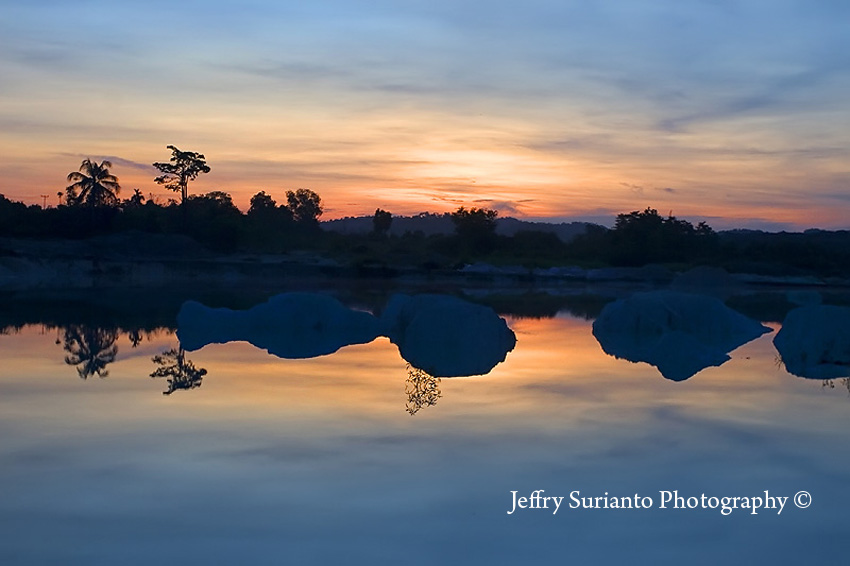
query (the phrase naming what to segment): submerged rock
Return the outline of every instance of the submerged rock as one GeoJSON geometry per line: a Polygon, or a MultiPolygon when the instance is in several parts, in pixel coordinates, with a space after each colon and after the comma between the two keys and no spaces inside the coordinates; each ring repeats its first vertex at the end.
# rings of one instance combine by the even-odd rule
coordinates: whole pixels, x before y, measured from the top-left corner
{"type": "Polygon", "coordinates": [[[416,296],[394,295],[385,309],[381,319],[384,334],[397,346],[402,357],[413,366],[435,377],[451,377],[488,374],[498,363],[503,362],[516,343],[516,337],[504,320],[490,308],[472,303],[450,296],[425,294],[416,296]]]}
{"type": "Polygon", "coordinates": [[[257,305],[246,311],[236,311],[224,308],[210,308],[191,300],[183,304],[178,314],[178,337],[184,349],[192,351],[212,343],[224,343],[232,341],[246,341],[278,357],[292,359],[309,358],[332,353],[347,345],[369,343],[378,336],[379,325],[377,318],[369,313],[349,309],[333,297],[311,293],[285,293],[271,298],[265,303],[257,305]]]}
{"type": "Polygon", "coordinates": [[[775,337],[773,342],[788,372],[799,377],[815,379],[831,379],[845,377],[850,377],[850,308],[830,305],[815,305],[794,309],[788,313],[780,330],[775,337]]]}
{"type": "Polygon", "coordinates": [[[769,331],[767,327],[731,309],[715,298],[672,291],[653,291],[634,295],[606,305],[593,325],[593,333],[606,354],[634,362],[645,362],[657,367],[664,377],[676,381],[685,380],[707,367],[720,365],[730,359],[729,352],[769,331]]]}

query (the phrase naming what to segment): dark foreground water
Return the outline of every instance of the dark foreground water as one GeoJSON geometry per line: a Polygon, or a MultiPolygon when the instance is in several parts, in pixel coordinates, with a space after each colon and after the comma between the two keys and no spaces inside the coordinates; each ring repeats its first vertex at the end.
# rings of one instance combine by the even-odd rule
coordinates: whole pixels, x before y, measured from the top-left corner
{"type": "Polygon", "coordinates": [[[517,346],[488,375],[437,379],[410,366],[386,336],[310,359],[283,359],[242,341],[207,345],[190,352],[181,350],[174,324],[134,328],[77,323],[29,323],[0,337],[0,564],[502,564],[509,563],[784,564],[843,563],[850,548],[847,535],[850,506],[850,396],[845,379],[809,379],[788,373],[772,341],[782,324],[768,321],[771,331],[730,352],[730,360],[674,382],[648,363],[635,363],[606,354],[592,331],[592,321],[562,311],[554,318],[505,317],[517,346]],[[556,514],[553,501],[528,500],[514,511],[514,498],[529,497],[538,489],[543,497],[564,497],[556,514]]]}

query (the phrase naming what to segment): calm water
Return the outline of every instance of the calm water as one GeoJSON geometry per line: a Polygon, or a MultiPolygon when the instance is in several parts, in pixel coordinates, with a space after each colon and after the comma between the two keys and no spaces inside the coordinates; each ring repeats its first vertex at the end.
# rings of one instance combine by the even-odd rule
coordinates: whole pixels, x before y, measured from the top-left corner
{"type": "Polygon", "coordinates": [[[781,324],[767,321],[772,331],[732,351],[730,360],[679,382],[664,378],[656,367],[607,356],[592,332],[592,321],[562,311],[552,318],[503,316],[516,337],[516,347],[488,375],[437,379],[412,368],[386,336],[310,359],[283,359],[242,341],[207,345],[191,352],[180,351],[175,324],[128,330],[80,323],[29,323],[0,336],[0,564],[316,564],[689,563],[841,563],[850,547],[846,534],[850,495],[850,397],[845,380],[806,379],[787,373],[772,342],[781,324]],[[784,509],[738,510],[660,508],[662,491],[677,491],[681,497],[788,497],[784,509]],[[653,501],[648,509],[570,509],[570,492],[583,496],[646,497],[653,501]],[[513,495],[528,497],[535,489],[564,499],[559,509],[513,509],[513,495]],[[183,370],[183,381],[150,375],[178,364],[183,370]],[[811,507],[799,509],[791,499],[801,490],[811,493],[811,507]]]}

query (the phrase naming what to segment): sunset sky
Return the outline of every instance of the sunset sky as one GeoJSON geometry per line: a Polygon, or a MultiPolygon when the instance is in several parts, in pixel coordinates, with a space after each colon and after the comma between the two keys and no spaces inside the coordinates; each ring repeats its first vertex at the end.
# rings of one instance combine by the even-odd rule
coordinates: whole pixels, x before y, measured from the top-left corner
{"type": "Polygon", "coordinates": [[[281,202],[284,191],[304,187],[318,191],[326,205],[325,218],[370,214],[379,206],[396,214],[450,211],[461,205],[497,208],[502,215],[538,219],[604,218],[649,206],[687,218],[708,218],[713,227],[850,228],[850,2],[839,0],[636,0],[624,1],[516,0],[176,1],[0,0],[0,192],[15,200],[55,205],[66,176],[86,157],[111,160],[127,198],[135,187],[164,199],[172,195],[155,184],[152,162],[168,160],[167,144],[205,154],[212,171],[189,186],[192,193],[227,190],[244,210],[252,194],[264,189],[281,202]]]}

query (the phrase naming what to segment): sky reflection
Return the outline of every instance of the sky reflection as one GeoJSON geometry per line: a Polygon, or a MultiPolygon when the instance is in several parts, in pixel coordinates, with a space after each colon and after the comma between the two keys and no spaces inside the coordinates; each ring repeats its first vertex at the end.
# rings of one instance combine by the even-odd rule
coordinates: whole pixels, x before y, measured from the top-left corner
{"type": "Polygon", "coordinates": [[[280,359],[242,342],[209,345],[191,354],[192,363],[208,370],[201,387],[163,397],[163,381],[150,378],[155,353],[178,347],[173,333],[157,333],[134,348],[125,334],[119,338],[116,359],[105,378],[81,380],[52,333],[34,325],[0,338],[5,364],[0,373],[0,426],[5,431],[1,451],[0,551],[7,563],[58,562],[96,564],[226,560],[371,563],[403,559],[411,565],[460,560],[472,564],[523,558],[532,549],[542,561],[570,557],[606,563],[632,558],[661,563],[714,563],[730,552],[747,559],[836,561],[846,549],[840,526],[849,503],[850,458],[841,447],[850,401],[846,392],[787,374],[777,362],[770,333],[733,351],[729,361],[677,384],[664,379],[654,367],[606,356],[592,335],[589,321],[561,315],[546,319],[510,318],[518,347],[487,376],[441,379],[439,400],[411,416],[406,409],[408,366],[387,339],[345,347],[332,355],[303,360],[280,359]],[[556,516],[530,510],[508,517],[511,489],[564,495],[575,489],[587,495],[640,493],[657,498],[660,489],[721,495],[753,495],[766,490],[787,496],[807,488],[816,502],[809,510],[787,509],[780,515],[735,513],[727,518],[711,510],[659,511],[563,510],[556,516]]]}

